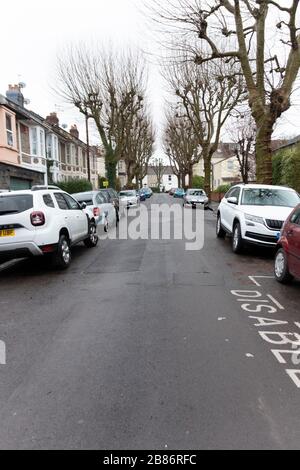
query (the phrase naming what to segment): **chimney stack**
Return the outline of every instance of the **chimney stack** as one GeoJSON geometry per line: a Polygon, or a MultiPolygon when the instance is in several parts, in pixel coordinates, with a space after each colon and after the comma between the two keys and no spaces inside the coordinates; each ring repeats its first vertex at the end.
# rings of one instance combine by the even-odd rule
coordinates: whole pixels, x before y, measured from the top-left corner
{"type": "Polygon", "coordinates": [[[79,139],[79,132],[77,127],[75,124],[71,126],[70,131],[69,131],[71,135],[77,139],[79,139]]]}
{"type": "Polygon", "coordinates": [[[9,100],[22,107],[24,107],[24,97],[21,90],[21,85],[23,84],[17,84],[13,85],[9,84],[8,89],[6,93],[6,96],[9,100]]]}
{"type": "Polygon", "coordinates": [[[56,126],[58,127],[59,125],[59,120],[57,116],[56,112],[55,112],[50,113],[46,118],[46,122],[51,125],[56,126]]]}

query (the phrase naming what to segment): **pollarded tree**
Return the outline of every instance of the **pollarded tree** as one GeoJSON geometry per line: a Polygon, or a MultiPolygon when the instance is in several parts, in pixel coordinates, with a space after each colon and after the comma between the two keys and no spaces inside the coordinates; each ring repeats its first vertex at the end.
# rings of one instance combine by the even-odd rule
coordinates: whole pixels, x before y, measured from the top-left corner
{"type": "Polygon", "coordinates": [[[222,59],[213,63],[208,63],[198,66],[191,62],[189,62],[185,59],[182,63],[178,62],[170,69],[167,77],[171,91],[178,102],[180,107],[180,111],[189,121],[198,144],[201,150],[201,153],[198,158],[203,158],[204,166],[205,190],[210,198],[211,188],[211,163],[212,157],[217,150],[220,142],[221,134],[223,128],[227,120],[237,105],[245,98],[244,87],[244,83],[241,77],[236,74],[236,68],[229,67],[222,59]]]}
{"type": "Polygon", "coordinates": [[[291,95],[298,75],[300,64],[300,50],[299,17],[298,12],[299,0],[165,0],[163,7],[158,0],[153,0],[161,22],[169,25],[174,33],[179,35],[179,44],[182,48],[183,41],[190,40],[189,57],[196,64],[200,65],[220,59],[225,59],[230,65],[239,64],[247,87],[249,104],[257,127],[256,144],[257,179],[261,183],[272,183],[272,155],[271,142],[274,126],[281,115],[291,107],[291,95]]]}
{"type": "Polygon", "coordinates": [[[250,181],[256,181],[255,145],[256,133],[256,127],[253,118],[248,113],[240,113],[229,124],[227,127],[227,132],[233,143],[233,151],[238,161],[243,182],[246,184],[250,181]]]}
{"type": "Polygon", "coordinates": [[[113,52],[81,45],[70,48],[58,58],[58,69],[59,93],[69,102],[78,108],[86,117],[94,120],[97,129],[105,151],[106,169],[108,178],[111,186],[115,185],[117,162],[126,154],[124,150],[127,142],[128,134],[127,130],[131,125],[133,120],[143,105],[143,99],[145,86],[144,73],[144,67],[138,55],[134,55],[129,52],[125,54],[113,52]]]}
{"type": "Polygon", "coordinates": [[[179,182],[179,186],[186,187],[186,175],[189,175],[189,186],[192,187],[193,175],[193,168],[199,162],[201,154],[199,146],[199,140],[190,119],[185,115],[183,106],[175,107],[167,115],[167,122],[165,130],[164,143],[165,151],[169,158],[171,166],[175,175],[178,177],[179,182]]]}

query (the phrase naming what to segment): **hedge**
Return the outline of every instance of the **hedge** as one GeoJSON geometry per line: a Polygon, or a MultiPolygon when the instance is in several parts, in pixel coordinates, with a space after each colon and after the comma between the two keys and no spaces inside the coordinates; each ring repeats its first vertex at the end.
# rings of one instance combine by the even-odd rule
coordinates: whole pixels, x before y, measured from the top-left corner
{"type": "Polygon", "coordinates": [[[273,157],[273,184],[279,185],[283,185],[288,186],[294,189],[298,192],[300,192],[300,144],[291,147],[286,149],[280,149],[273,157]]]}
{"type": "Polygon", "coordinates": [[[65,182],[56,183],[56,185],[62,189],[64,191],[70,194],[74,194],[82,192],[91,191],[93,188],[92,184],[87,180],[85,179],[72,179],[72,180],[65,182]]]}

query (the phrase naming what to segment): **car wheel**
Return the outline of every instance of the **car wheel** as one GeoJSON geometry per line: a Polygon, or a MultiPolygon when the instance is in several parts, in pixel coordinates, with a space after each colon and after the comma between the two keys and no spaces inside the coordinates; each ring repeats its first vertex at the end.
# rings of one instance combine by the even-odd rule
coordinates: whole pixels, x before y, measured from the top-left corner
{"type": "Polygon", "coordinates": [[[282,248],[277,251],[275,259],[275,269],[274,267],[275,276],[276,280],[281,283],[285,284],[289,283],[293,280],[293,276],[291,275],[289,271],[287,257],[285,252],[282,248]]]}
{"type": "Polygon", "coordinates": [[[56,253],[55,252],[52,258],[52,264],[56,267],[62,269],[66,269],[70,266],[71,260],[71,254],[70,243],[68,239],[65,235],[61,235],[59,241],[56,253]]]}
{"type": "Polygon", "coordinates": [[[89,234],[88,238],[84,240],[84,243],[87,248],[92,248],[97,246],[99,238],[98,237],[97,232],[97,228],[95,224],[96,223],[91,223],[89,227],[89,234]]]}
{"type": "Polygon", "coordinates": [[[233,229],[232,245],[232,249],[234,253],[238,254],[241,253],[241,252],[243,248],[243,240],[241,234],[241,230],[240,223],[238,222],[236,222],[233,229]]]}
{"type": "Polygon", "coordinates": [[[226,233],[224,229],[222,227],[221,221],[221,217],[219,213],[217,217],[216,233],[217,237],[221,239],[224,239],[226,235],[226,233]]]}

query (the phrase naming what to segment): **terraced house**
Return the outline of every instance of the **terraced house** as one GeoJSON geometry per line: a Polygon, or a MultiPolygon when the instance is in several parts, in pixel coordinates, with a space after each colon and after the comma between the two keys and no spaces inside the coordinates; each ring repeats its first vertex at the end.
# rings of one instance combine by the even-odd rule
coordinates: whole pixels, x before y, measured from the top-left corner
{"type": "Polygon", "coordinates": [[[102,167],[103,153],[98,147],[89,147],[79,139],[79,133],[77,128],[74,124],[68,132],[60,126],[56,113],[51,113],[45,118],[25,108],[25,102],[20,85],[9,86],[6,96],[0,95],[0,189],[8,189],[12,190],[29,188],[33,185],[40,184],[57,183],[75,178],[88,179],[88,165],[87,156],[89,152],[90,179],[95,190],[98,186],[98,169],[102,167]]]}

